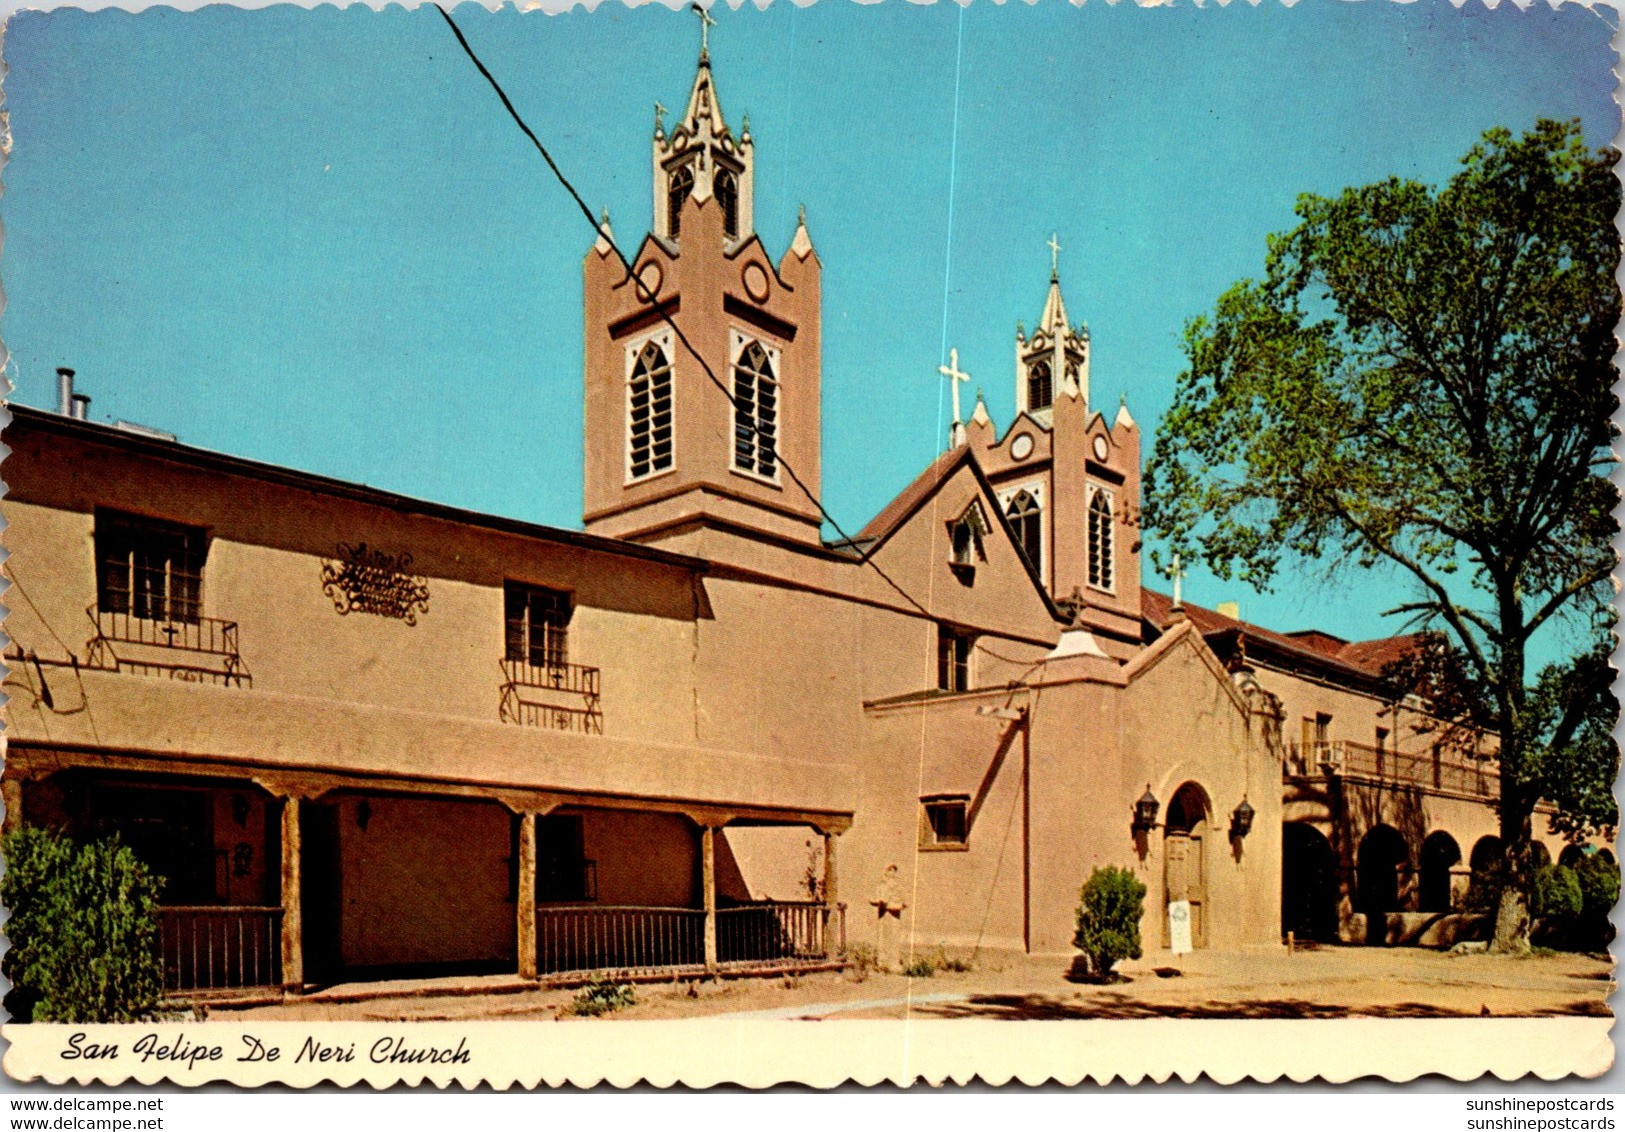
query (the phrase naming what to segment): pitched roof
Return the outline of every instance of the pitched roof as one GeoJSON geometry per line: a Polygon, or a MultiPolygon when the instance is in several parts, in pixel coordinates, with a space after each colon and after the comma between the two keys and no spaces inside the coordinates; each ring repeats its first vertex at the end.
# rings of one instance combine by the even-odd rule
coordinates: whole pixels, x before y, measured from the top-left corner
{"type": "MultiPolygon", "coordinates": [[[[1382,679],[1384,667],[1413,649],[1420,636],[1412,634],[1351,643],[1316,629],[1284,634],[1186,602],[1182,605],[1186,617],[1207,639],[1228,633],[1245,639],[1247,653],[1283,662],[1289,667],[1314,669],[1329,677],[1368,686],[1382,679]]],[[[1172,597],[1148,588],[1142,588],[1142,617],[1160,631],[1172,624],[1172,597]]]]}
{"type": "Polygon", "coordinates": [[[882,541],[912,513],[970,454],[969,446],[960,446],[942,453],[872,519],[853,539],[853,543],[875,542],[882,541]]]}

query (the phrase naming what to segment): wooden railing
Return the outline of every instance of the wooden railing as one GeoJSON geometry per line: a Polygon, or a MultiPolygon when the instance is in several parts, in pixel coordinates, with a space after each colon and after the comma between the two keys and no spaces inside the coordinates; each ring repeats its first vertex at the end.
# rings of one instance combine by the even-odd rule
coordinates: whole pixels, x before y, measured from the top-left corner
{"type": "Polygon", "coordinates": [[[721,909],[717,913],[717,949],[719,962],[766,962],[794,959],[824,959],[844,944],[844,908],[809,902],[763,902],[721,909]]]}
{"type": "Polygon", "coordinates": [[[705,912],[694,908],[596,905],[545,905],[538,908],[537,919],[538,972],[545,974],[575,971],[644,969],[704,965],[705,912]]]}
{"type": "MultiPolygon", "coordinates": [[[[576,904],[538,906],[537,915],[538,972],[545,975],[581,971],[634,971],[704,967],[706,912],[688,908],[576,904]]],[[[824,959],[838,953],[845,943],[844,906],[797,902],[759,902],[716,911],[717,963],[741,964],[824,959]]]]}
{"type": "Polygon", "coordinates": [[[1492,760],[1466,759],[1448,754],[1444,751],[1413,753],[1339,740],[1322,743],[1290,744],[1286,748],[1285,775],[1314,777],[1332,774],[1344,777],[1428,788],[1486,798],[1499,797],[1499,776],[1492,760]]]}
{"type": "Polygon", "coordinates": [[[165,991],[191,991],[273,986],[281,984],[281,929],[282,911],[281,907],[200,905],[159,907],[160,947],[165,991]]]}

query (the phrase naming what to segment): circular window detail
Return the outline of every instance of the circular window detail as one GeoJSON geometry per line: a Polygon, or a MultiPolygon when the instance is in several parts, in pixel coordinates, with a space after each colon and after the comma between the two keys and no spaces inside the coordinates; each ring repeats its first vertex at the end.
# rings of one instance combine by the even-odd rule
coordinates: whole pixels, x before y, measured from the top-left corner
{"type": "Polygon", "coordinates": [[[742,281],[747,294],[754,302],[765,303],[771,294],[770,278],[766,269],[758,262],[753,261],[746,264],[742,270],[742,281]]]}
{"type": "Polygon", "coordinates": [[[638,269],[638,278],[641,284],[638,290],[640,300],[647,302],[658,296],[661,287],[663,283],[663,272],[658,262],[650,261],[638,269]]]}
{"type": "Polygon", "coordinates": [[[1034,441],[1032,435],[1028,433],[1022,433],[1013,440],[1010,450],[1012,458],[1019,461],[1027,459],[1032,453],[1034,448],[1034,441]]]}
{"type": "Polygon", "coordinates": [[[1097,434],[1093,441],[1093,451],[1097,460],[1104,461],[1108,458],[1109,452],[1109,446],[1105,437],[1097,434]]]}

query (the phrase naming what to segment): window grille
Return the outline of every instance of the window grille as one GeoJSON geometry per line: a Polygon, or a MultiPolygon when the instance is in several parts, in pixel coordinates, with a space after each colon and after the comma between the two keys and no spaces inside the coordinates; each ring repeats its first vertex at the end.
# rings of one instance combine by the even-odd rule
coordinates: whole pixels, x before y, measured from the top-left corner
{"type": "Polygon", "coordinates": [[[1035,360],[1028,366],[1028,410],[1038,410],[1050,407],[1053,401],[1053,384],[1051,368],[1047,361],[1035,360]]]}
{"type": "Polygon", "coordinates": [[[737,238],[739,231],[739,193],[737,176],[730,169],[717,169],[713,184],[713,194],[722,211],[725,236],[729,239],[737,238]]]}
{"type": "Polygon", "coordinates": [[[1016,536],[1018,545],[1034,569],[1041,569],[1042,523],[1041,509],[1036,499],[1028,492],[1024,490],[1018,492],[1010,501],[1006,509],[1006,516],[1016,536]]]}
{"type": "Polygon", "coordinates": [[[1110,495],[1098,488],[1092,495],[1088,508],[1088,540],[1089,544],[1088,575],[1089,584],[1101,589],[1111,590],[1114,585],[1113,519],[1110,495]]]}
{"type": "Polygon", "coordinates": [[[206,537],[203,529],[100,510],[96,516],[95,540],[98,569],[97,607],[104,613],[126,614],[142,620],[198,624],[201,612],[201,575],[206,549],[206,537]]]}
{"type": "Polygon", "coordinates": [[[777,413],[777,384],[771,360],[759,342],[750,342],[742,349],[734,368],[734,413],[735,435],[734,463],[736,468],[771,478],[777,478],[776,437],[777,413]]]}
{"type": "Polygon", "coordinates": [[[568,628],[573,612],[572,596],[566,592],[509,582],[506,586],[506,660],[523,662],[533,667],[554,670],[562,669],[568,662],[568,628]]]}
{"type": "Polygon", "coordinates": [[[694,185],[694,176],[691,166],[684,164],[673,171],[669,180],[668,193],[668,228],[670,238],[677,239],[680,234],[681,214],[683,205],[692,193],[694,185]]]}
{"type": "Polygon", "coordinates": [[[629,472],[632,480],[672,468],[674,450],[672,377],[670,363],[664,350],[654,341],[643,346],[634,363],[628,389],[629,406],[629,472]]]}

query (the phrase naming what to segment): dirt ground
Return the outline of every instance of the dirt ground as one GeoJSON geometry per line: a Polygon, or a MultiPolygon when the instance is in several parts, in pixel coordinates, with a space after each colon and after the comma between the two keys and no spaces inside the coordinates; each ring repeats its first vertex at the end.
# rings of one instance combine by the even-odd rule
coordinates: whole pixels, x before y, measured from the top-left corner
{"type": "MultiPolygon", "coordinates": [[[[1545,954],[1517,958],[1408,949],[1317,947],[1293,953],[1227,954],[1200,952],[1175,958],[1165,954],[1119,965],[1126,980],[1103,986],[1069,981],[1066,958],[982,953],[966,972],[938,971],[928,978],[849,970],[793,976],[637,984],[634,1004],[600,1017],[622,1019],[707,1017],[904,1019],[914,1018],[1055,1019],[1082,1018],[1275,1018],[1524,1016],[1608,1016],[1613,964],[1598,957],[1545,954]]],[[[576,990],[514,989],[512,979],[492,980],[486,993],[466,993],[481,988],[480,979],[384,988],[393,993],[358,1001],[331,1001],[369,988],[350,984],[304,1000],[242,1008],[212,1007],[206,1016],[226,1020],[578,1020],[571,1008],[576,990]]]]}

